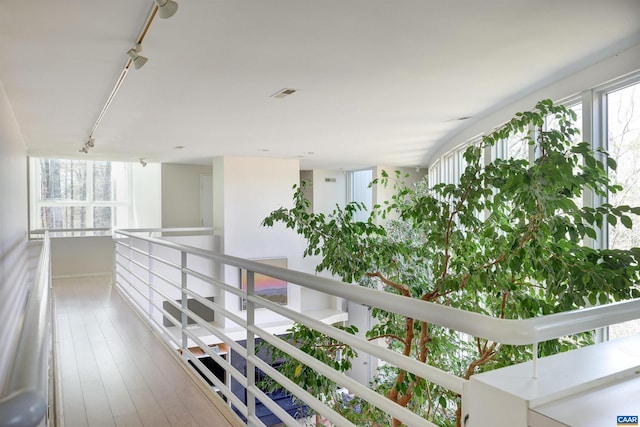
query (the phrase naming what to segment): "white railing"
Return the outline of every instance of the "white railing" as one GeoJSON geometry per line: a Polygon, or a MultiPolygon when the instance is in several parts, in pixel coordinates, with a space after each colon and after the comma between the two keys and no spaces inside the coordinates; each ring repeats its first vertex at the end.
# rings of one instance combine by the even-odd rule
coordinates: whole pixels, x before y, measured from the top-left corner
{"type": "Polygon", "coordinates": [[[134,230],[114,232],[116,242],[115,283],[181,353],[204,373],[222,396],[247,419],[250,425],[263,425],[255,415],[254,396],[267,407],[287,425],[299,425],[297,421],[268,398],[255,384],[255,367],[282,385],[310,407],[335,425],[353,425],[318,399],[299,387],[255,355],[254,338],[259,338],[276,347],[409,426],[434,425],[343,374],[332,369],[274,335],[270,326],[256,322],[257,305],[281,316],[291,324],[297,322],[328,335],[345,344],[462,395],[465,380],[350,334],[314,318],[256,296],[253,287],[253,275],[258,273],[343,299],[370,306],[500,343],[516,345],[532,345],[534,350],[534,376],[537,343],[626,321],[640,318],[640,299],[524,320],[504,320],[445,306],[365,288],[318,276],[276,267],[154,238],[140,236],[134,230]],[[226,268],[240,269],[248,271],[247,290],[242,290],[237,284],[224,282],[219,274],[205,274],[190,265],[196,259],[207,260],[218,273],[226,268]],[[190,298],[196,300],[219,316],[231,320],[242,332],[241,338],[236,333],[230,334],[228,328],[214,326],[189,309],[187,303],[190,298]],[[204,341],[202,331],[247,360],[247,376],[243,374],[204,341]],[[195,343],[201,353],[210,357],[226,371],[226,382],[210,374],[191,349],[189,343],[195,343]],[[240,315],[223,302],[231,295],[246,299],[246,315],[240,315]],[[223,298],[211,301],[189,284],[192,279],[207,285],[223,298]],[[228,386],[231,377],[246,389],[247,400],[241,401],[228,386]],[[166,302],[179,312],[179,319],[172,316],[166,309],[166,302]],[[164,327],[159,317],[169,318],[175,327],[164,327]],[[197,325],[188,326],[187,317],[194,319],[197,325]],[[237,343],[238,339],[246,339],[246,348],[237,343]],[[163,269],[173,270],[175,274],[162,273],[163,269]]]}
{"type": "Polygon", "coordinates": [[[50,292],[51,286],[49,240],[49,234],[45,233],[35,282],[27,300],[24,311],[24,318],[17,345],[13,350],[14,354],[13,364],[0,394],[0,427],[34,427],[48,423],[46,417],[49,405],[49,365],[51,354],[51,307],[50,292]]]}
{"type": "Polygon", "coordinates": [[[29,234],[31,240],[35,240],[42,239],[45,233],[49,233],[49,237],[68,237],[91,236],[104,236],[111,235],[111,228],[58,228],[56,229],[38,229],[30,230],[29,234]]]}

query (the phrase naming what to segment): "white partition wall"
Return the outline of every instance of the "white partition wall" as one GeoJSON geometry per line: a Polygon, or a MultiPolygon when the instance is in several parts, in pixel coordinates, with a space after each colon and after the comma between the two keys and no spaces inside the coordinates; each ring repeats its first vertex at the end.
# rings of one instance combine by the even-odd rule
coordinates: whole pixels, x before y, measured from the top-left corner
{"type": "MultiPolygon", "coordinates": [[[[27,251],[27,163],[24,143],[10,104],[0,80],[0,349],[10,349],[20,320],[20,314],[28,290],[27,251]]],[[[5,377],[8,362],[12,355],[10,351],[0,351],[0,385],[5,377]]]]}
{"type": "MultiPolygon", "coordinates": [[[[286,258],[288,268],[300,271],[303,248],[301,239],[293,232],[278,224],[272,228],[263,227],[261,223],[269,213],[283,206],[290,206],[292,202],[293,186],[299,183],[299,160],[235,157],[218,157],[213,160],[214,241],[225,254],[249,259],[286,258]]],[[[289,285],[287,308],[299,311],[301,306],[301,295],[299,286],[289,285]]],[[[241,273],[237,268],[225,267],[223,279],[228,283],[240,285],[241,273]]],[[[234,296],[226,295],[225,308],[243,316],[240,299],[234,296]]],[[[256,322],[278,322],[277,315],[264,311],[256,311],[256,322]]],[[[226,327],[234,327],[229,321],[226,327]]]]}

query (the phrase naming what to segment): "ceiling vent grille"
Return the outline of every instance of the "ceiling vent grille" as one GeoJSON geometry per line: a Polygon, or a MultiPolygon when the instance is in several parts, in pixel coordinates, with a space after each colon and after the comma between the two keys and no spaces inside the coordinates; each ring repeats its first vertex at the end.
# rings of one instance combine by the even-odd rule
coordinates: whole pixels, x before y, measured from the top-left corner
{"type": "Polygon", "coordinates": [[[295,89],[289,88],[285,88],[271,95],[272,98],[284,98],[293,94],[297,92],[297,90],[295,89]]]}

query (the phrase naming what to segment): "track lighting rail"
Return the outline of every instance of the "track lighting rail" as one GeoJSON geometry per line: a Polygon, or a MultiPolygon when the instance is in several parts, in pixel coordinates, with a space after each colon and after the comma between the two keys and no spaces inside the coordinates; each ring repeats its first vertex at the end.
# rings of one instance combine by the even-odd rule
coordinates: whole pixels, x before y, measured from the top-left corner
{"type": "Polygon", "coordinates": [[[87,141],[78,152],[88,153],[89,149],[93,147],[95,140],[94,135],[123,83],[132,65],[137,69],[142,67],[146,63],[147,59],[139,55],[143,41],[156,15],[158,15],[162,18],[169,18],[178,10],[178,4],[171,0],[154,0],[154,4],[151,9],[143,26],[135,42],[135,48],[130,49],[127,53],[128,57],[123,69],[98,116],[88,136],[87,141]],[[91,145],[87,144],[91,140],[91,145]]]}

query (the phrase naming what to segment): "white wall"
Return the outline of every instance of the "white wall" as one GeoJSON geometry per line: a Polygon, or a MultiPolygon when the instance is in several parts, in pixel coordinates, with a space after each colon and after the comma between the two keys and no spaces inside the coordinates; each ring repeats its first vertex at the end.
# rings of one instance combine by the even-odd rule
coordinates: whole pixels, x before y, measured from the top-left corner
{"type": "Polygon", "coordinates": [[[132,206],[132,221],[129,228],[160,228],[162,225],[162,198],[161,165],[150,163],[145,167],[139,164],[133,163],[131,168],[132,178],[131,176],[132,206]]]}
{"type": "Polygon", "coordinates": [[[0,350],[0,385],[5,379],[10,356],[9,350],[16,336],[15,331],[19,321],[18,313],[22,310],[28,288],[27,257],[27,162],[25,146],[19,128],[3,86],[0,81],[0,350]]]}
{"type": "MultiPolygon", "coordinates": [[[[331,213],[337,206],[344,207],[346,203],[346,175],[344,171],[336,170],[322,170],[303,171],[300,175],[301,179],[311,182],[311,186],[305,193],[305,197],[312,201],[310,208],[313,213],[323,213],[327,215],[331,213]]],[[[341,308],[337,298],[308,289],[301,289],[301,310],[305,311],[326,308],[341,308]]],[[[301,259],[300,270],[312,274],[316,274],[326,277],[333,277],[330,273],[326,272],[316,273],[315,268],[322,259],[318,256],[308,256],[301,259]]]]}
{"type": "MultiPolygon", "coordinates": [[[[231,157],[220,157],[213,160],[214,204],[214,245],[216,240],[226,254],[250,259],[284,257],[288,258],[288,268],[299,271],[302,254],[302,241],[296,233],[279,224],[271,228],[261,226],[263,219],[281,206],[292,207],[293,185],[299,182],[299,160],[231,157]]],[[[295,310],[300,310],[300,287],[290,284],[288,291],[288,307],[295,310]]],[[[240,275],[239,270],[227,267],[224,272],[224,280],[230,284],[240,284],[240,275]]],[[[225,307],[240,314],[240,300],[230,294],[223,296],[225,307]]],[[[259,310],[256,314],[256,322],[268,322],[277,320],[277,316],[273,315],[265,310],[259,310]]]]}
{"type": "Polygon", "coordinates": [[[111,236],[76,236],[72,237],[51,237],[51,271],[53,278],[60,278],[79,277],[101,275],[109,275],[113,272],[114,243],[111,236]]]}
{"type": "Polygon", "coordinates": [[[213,173],[210,166],[187,165],[179,164],[162,164],[162,227],[166,228],[171,227],[199,227],[201,218],[200,201],[200,175],[213,173]]]}
{"type": "Polygon", "coordinates": [[[313,183],[312,187],[313,197],[313,212],[329,214],[335,209],[337,205],[344,207],[346,203],[346,175],[344,171],[328,170],[313,170],[313,183]]]}

